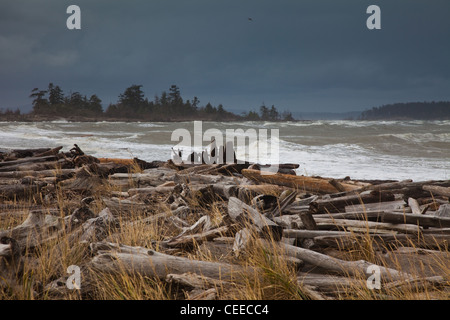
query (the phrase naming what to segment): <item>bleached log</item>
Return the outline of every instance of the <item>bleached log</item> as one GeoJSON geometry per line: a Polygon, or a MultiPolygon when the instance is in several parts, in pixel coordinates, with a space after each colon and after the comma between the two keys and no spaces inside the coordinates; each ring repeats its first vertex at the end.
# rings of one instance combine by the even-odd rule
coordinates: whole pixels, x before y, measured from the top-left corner
{"type": "Polygon", "coordinates": [[[348,235],[348,232],[343,231],[339,231],[317,230],[308,230],[288,229],[284,229],[283,232],[283,237],[289,238],[302,239],[309,239],[322,236],[337,236],[348,235]]]}
{"type": "Polygon", "coordinates": [[[323,224],[339,226],[345,228],[360,228],[372,232],[376,232],[379,230],[398,231],[396,232],[417,234],[421,232],[422,227],[410,224],[384,223],[380,222],[364,221],[353,220],[341,219],[335,219],[337,220],[326,218],[315,218],[317,225],[323,224]]]}
{"type": "MultiPolygon", "coordinates": [[[[343,275],[352,276],[371,276],[368,272],[368,268],[375,265],[365,260],[351,261],[342,260],[340,259],[331,257],[327,255],[307,249],[286,244],[279,242],[286,254],[294,256],[305,262],[325,269],[329,271],[336,272],[343,275]]],[[[381,266],[377,266],[379,269],[381,278],[390,281],[408,278],[412,277],[405,273],[400,272],[397,270],[381,266]]]]}
{"type": "Polygon", "coordinates": [[[427,191],[432,192],[430,193],[435,194],[445,196],[450,198],[450,187],[446,187],[430,185],[424,185],[422,188],[427,191]]]}
{"type": "Polygon", "coordinates": [[[450,228],[450,218],[433,216],[429,215],[413,214],[403,213],[389,212],[385,212],[381,214],[381,216],[383,222],[404,224],[419,225],[423,227],[448,228],[450,228]]]}
{"type": "MultiPolygon", "coordinates": [[[[115,251],[109,252],[104,252],[107,246],[103,245],[103,250],[98,251],[99,254],[94,257],[91,261],[90,266],[99,272],[116,273],[139,274],[144,277],[159,278],[163,280],[170,274],[174,274],[193,273],[215,279],[227,281],[235,281],[245,275],[254,274],[254,270],[236,265],[225,263],[194,260],[182,257],[169,255],[144,248],[126,248],[126,252],[115,251]]],[[[102,244],[96,248],[101,248],[102,244]]]]}
{"type": "Polygon", "coordinates": [[[405,202],[402,200],[397,200],[395,201],[379,202],[363,204],[359,205],[354,205],[346,206],[345,208],[345,212],[360,212],[364,211],[368,212],[375,211],[393,211],[400,210],[404,211],[405,209],[405,202]]]}
{"type": "Polygon", "coordinates": [[[408,204],[411,209],[412,213],[415,214],[420,214],[423,212],[421,211],[419,203],[415,199],[410,197],[409,199],[408,197],[408,204]]]}
{"type": "Polygon", "coordinates": [[[450,235],[450,228],[431,228],[433,227],[425,229],[424,228],[423,233],[424,235],[428,234],[443,235],[450,235]]]}
{"type": "Polygon", "coordinates": [[[350,212],[336,213],[314,214],[314,218],[320,218],[341,219],[357,220],[372,221],[381,221],[381,217],[385,211],[352,211],[350,212]]]}

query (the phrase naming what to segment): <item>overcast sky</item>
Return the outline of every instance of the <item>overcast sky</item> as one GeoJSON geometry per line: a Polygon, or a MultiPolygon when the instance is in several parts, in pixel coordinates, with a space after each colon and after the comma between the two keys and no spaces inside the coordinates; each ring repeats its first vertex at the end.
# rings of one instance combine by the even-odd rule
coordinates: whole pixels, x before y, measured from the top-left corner
{"type": "Polygon", "coordinates": [[[117,101],[118,95],[132,84],[141,84],[149,100],[174,84],[179,86],[184,99],[198,97],[203,105],[209,102],[215,105],[222,103],[226,109],[236,111],[257,110],[262,103],[295,112],[320,111],[340,112],[362,110],[388,103],[415,101],[450,100],[450,0],[399,0],[393,1],[333,0],[109,0],[0,0],[0,108],[29,108],[31,104],[30,93],[33,88],[45,89],[49,82],[59,85],[66,94],[77,91],[88,96],[95,93],[103,100],[104,107],[117,101]],[[366,27],[367,7],[376,3],[381,9],[381,30],[370,30],[366,27]],[[66,9],[71,3],[81,7],[81,30],[68,30],[66,9]]]}

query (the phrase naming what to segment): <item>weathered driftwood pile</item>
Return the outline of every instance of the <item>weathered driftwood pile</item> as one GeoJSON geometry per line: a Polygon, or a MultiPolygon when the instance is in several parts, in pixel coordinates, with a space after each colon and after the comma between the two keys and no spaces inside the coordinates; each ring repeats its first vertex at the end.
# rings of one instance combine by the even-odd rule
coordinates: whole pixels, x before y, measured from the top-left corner
{"type": "MultiPolygon", "coordinates": [[[[264,174],[264,165],[248,164],[176,165],[172,162],[111,159],[100,159],[85,155],[77,145],[69,152],[61,152],[62,148],[30,150],[10,150],[0,153],[0,178],[1,216],[13,210],[18,199],[32,199],[28,207],[13,214],[29,214],[24,222],[0,232],[0,286],[15,286],[27,258],[35,247],[67,235],[70,245],[85,244],[89,251],[89,259],[81,268],[108,273],[122,272],[158,278],[179,286],[192,299],[214,299],[218,297],[217,288],[232,287],[242,277],[257,276],[263,272],[256,267],[246,267],[241,262],[254,249],[255,238],[268,253],[276,247],[286,260],[298,267],[298,281],[307,296],[314,299],[330,298],[359,279],[371,276],[371,262],[344,260],[326,252],[331,249],[356,250],[369,240],[375,250],[385,251],[405,247],[414,250],[439,250],[448,256],[448,246],[450,239],[450,181],[354,181],[348,178],[339,180],[295,175],[296,164],[280,164],[278,174],[264,174]],[[120,229],[137,224],[150,224],[161,221],[171,225],[179,234],[153,240],[151,248],[127,246],[113,241],[120,229]],[[205,261],[189,259],[186,253],[204,244],[222,254],[218,259],[205,261]],[[55,200],[57,189],[73,193],[75,199],[83,199],[65,213],[55,200]],[[95,212],[93,204],[101,200],[102,210],[95,212]],[[212,214],[213,209],[221,213],[219,219],[212,214]],[[96,196],[102,187],[101,199],[96,196]]],[[[400,287],[413,281],[423,287],[446,287],[449,280],[439,274],[418,278],[402,270],[377,266],[384,286],[400,287]]],[[[42,292],[60,293],[65,291],[65,275],[41,287],[42,292]]]]}

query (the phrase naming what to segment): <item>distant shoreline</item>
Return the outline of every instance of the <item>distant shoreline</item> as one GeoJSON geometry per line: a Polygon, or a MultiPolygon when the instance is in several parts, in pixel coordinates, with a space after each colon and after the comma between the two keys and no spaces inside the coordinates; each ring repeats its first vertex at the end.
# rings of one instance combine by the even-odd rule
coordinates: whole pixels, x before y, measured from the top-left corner
{"type": "Polygon", "coordinates": [[[219,122],[261,122],[259,123],[268,122],[295,122],[326,121],[357,121],[361,122],[380,121],[429,121],[450,120],[450,118],[444,118],[422,119],[402,117],[375,119],[340,119],[338,118],[334,119],[330,118],[322,119],[304,119],[282,120],[259,120],[237,119],[223,119],[197,118],[169,119],[147,120],[140,119],[99,117],[75,117],[73,116],[65,118],[61,117],[45,117],[23,115],[15,117],[0,117],[0,121],[5,122],[49,122],[56,121],[79,122],[87,122],[85,123],[94,122],[124,122],[128,123],[139,122],[150,122],[173,123],[196,121],[219,122]]]}

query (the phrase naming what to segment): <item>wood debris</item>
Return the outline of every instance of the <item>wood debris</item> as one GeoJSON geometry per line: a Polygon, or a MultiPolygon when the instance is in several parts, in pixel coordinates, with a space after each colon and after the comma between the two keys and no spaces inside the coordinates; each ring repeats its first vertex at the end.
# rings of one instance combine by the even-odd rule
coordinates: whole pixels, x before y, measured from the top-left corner
{"type": "MultiPolygon", "coordinates": [[[[401,248],[409,248],[431,254],[438,251],[449,265],[448,249],[450,238],[450,180],[414,182],[410,181],[359,181],[295,175],[296,164],[281,164],[278,173],[268,174],[263,170],[268,166],[248,163],[176,165],[170,160],[148,162],[137,159],[96,158],[85,154],[77,144],[69,152],[63,152],[61,147],[7,151],[0,153],[0,220],[26,218],[0,230],[0,288],[15,288],[23,281],[23,266],[35,258],[32,251],[48,243],[63,248],[59,241],[66,241],[70,247],[83,246],[86,250],[82,268],[104,273],[139,274],[175,285],[185,299],[220,299],[224,290],[233,290],[243,277],[259,277],[265,275],[261,266],[246,266],[245,260],[256,250],[262,250],[270,255],[277,255],[297,267],[297,283],[308,299],[334,299],[373,274],[367,271],[374,265],[378,268],[385,290],[415,285],[425,290],[448,290],[448,279],[439,274],[429,274],[425,277],[363,259],[352,260],[342,256],[342,251],[357,252],[363,257],[389,254],[401,248]],[[172,231],[148,242],[149,246],[130,246],[114,242],[126,228],[155,226],[172,231]],[[209,247],[219,258],[202,260],[199,256],[199,249],[209,247]],[[66,197],[63,206],[59,197],[66,197]]],[[[47,283],[32,283],[33,291],[38,298],[47,294],[64,295],[68,291],[61,285],[67,277],[47,283]]],[[[87,298],[92,287],[85,286],[81,293],[87,298]]]]}

